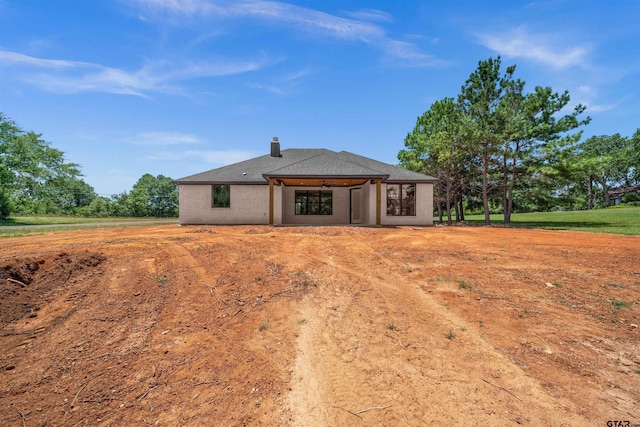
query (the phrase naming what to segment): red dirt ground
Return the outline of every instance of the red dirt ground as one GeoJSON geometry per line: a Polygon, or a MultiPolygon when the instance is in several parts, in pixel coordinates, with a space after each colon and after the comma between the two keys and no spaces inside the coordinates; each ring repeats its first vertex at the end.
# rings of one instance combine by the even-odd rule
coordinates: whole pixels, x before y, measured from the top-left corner
{"type": "Polygon", "coordinates": [[[185,227],[163,226],[59,232],[36,236],[0,239],[0,426],[230,425],[531,425],[605,425],[609,419],[640,423],[640,237],[484,227],[382,228],[317,227],[185,227]]]}

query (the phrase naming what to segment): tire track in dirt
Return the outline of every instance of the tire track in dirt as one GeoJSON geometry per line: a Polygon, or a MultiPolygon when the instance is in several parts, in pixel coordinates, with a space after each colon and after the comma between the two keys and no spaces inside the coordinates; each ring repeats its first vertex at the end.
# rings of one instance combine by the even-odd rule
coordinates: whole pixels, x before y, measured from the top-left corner
{"type": "MultiPolygon", "coordinates": [[[[272,316],[267,330],[260,332],[257,319],[264,319],[264,311],[273,304],[278,304],[280,296],[269,298],[285,285],[279,268],[272,262],[261,260],[255,263],[253,253],[265,243],[271,244],[274,240],[263,240],[259,237],[248,239],[244,235],[225,236],[222,241],[213,233],[195,241],[168,241],[161,245],[162,252],[166,254],[166,287],[169,297],[158,317],[149,346],[154,354],[166,354],[152,362],[164,373],[162,385],[145,399],[154,405],[156,401],[172,401],[177,396],[191,395],[195,404],[170,408],[155,414],[155,419],[165,424],[192,425],[208,425],[213,420],[223,425],[245,425],[257,422],[263,418],[276,419],[284,417],[278,398],[286,383],[281,377],[288,379],[285,367],[271,361],[271,355],[279,361],[287,351],[293,335],[290,325],[272,316]],[[273,271],[265,274],[264,268],[272,265],[273,271]],[[256,282],[256,277],[270,275],[256,282]]],[[[153,381],[148,383],[149,389],[155,385],[153,381]]],[[[161,268],[157,273],[165,277],[161,268]]]]}
{"type": "Polygon", "coordinates": [[[211,297],[211,286],[214,281],[211,273],[207,271],[201,263],[193,257],[190,251],[183,244],[179,244],[175,242],[167,242],[162,244],[162,250],[167,253],[167,259],[171,260],[172,265],[167,269],[171,276],[165,278],[168,282],[172,280],[180,281],[183,285],[174,292],[180,295],[176,300],[177,304],[172,315],[177,319],[188,319],[194,317],[196,308],[201,305],[203,299],[211,297]]]}
{"type": "Polygon", "coordinates": [[[321,277],[324,268],[338,281],[305,298],[299,310],[300,316],[308,321],[301,329],[289,402],[294,414],[294,425],[341,425],[357,422],[356,418],[393,424],[422,425],[427,421],[450,422],[463,411],[481,424],[493,424],[496,414],[495,401],[506,402],[512,422],[548,425],[559,419],[570,425],[585,425],[588,421],[574,414],[578,411],[571,404],[548,395],[539,384],[485,341],[474,327],[437,303],[409,276],[395,263],[368,246],[353,240],[346,241],[336,239],[334,247],[321,247],[299,242],[295,252],[313,264],[321,277]],[[447,354],[467,351],[468,356],[463,363],[451,364],[447,354]],[[359,257],[367,257],[367,265],[377,267],[366,271],[358,271],[359,257]],[[387,318],[372,318],[369,313],[384,313],[387,318]],[[432,332],[426,334],[413,334],[413,330],[432,332]],[[376,408],[366,412],[357,412],[368,408],[376,408]],[[447,331],[452,335],[448,340],[447,331]]]}

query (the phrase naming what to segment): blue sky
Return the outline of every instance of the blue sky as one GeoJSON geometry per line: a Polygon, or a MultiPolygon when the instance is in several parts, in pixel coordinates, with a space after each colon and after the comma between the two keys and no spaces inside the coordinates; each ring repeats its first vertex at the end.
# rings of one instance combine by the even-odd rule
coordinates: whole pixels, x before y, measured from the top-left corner
{"type": "Polygon", "coordinates": [[[81,164],[84,180],[104,196],[129,190],[144,173],[178,178],[268,153],[271,137],[278,136],[283,148],[324,148],[349,151],[389,163],[397,163],[397,155],[416,120],[435,100],[456,96],[480,60],[501,55],[503,66],[517,64],[515,76],[525,81],[530,92],[537,84],[571,92],[572,104],[584,103],[592,120],[584,129],[584,136],[619,133],[629,137],[640,125],[640,0],[462,1],[376,0],[364,1],[303,0],[288,2],[271,1],[167,0],[0,0],[0,111],[26,129],[37,132],[54,147],[64,151],[67,161],[81,164]]]}

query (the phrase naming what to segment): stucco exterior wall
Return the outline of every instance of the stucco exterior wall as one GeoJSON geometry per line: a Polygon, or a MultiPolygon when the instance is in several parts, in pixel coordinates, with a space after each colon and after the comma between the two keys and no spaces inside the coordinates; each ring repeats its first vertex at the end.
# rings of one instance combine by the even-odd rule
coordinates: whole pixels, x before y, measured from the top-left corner
{"type": "Polygon", "coordinates": [[[212,208],[212,185],[179,185],[179,221],[180,225],[197,224],[268,224],[269,200],[269,185],[230,185],[230,208],[212,208]]]}
{"type": "Polygon", "coordinates": [[[382,187],[381,218],[381,225],[421,225],[419,226],[433,225],[433,184],[419,183],[416,186],[416,216],[393,216],[387,215],[387,185],[383,182],[382,187]]]}

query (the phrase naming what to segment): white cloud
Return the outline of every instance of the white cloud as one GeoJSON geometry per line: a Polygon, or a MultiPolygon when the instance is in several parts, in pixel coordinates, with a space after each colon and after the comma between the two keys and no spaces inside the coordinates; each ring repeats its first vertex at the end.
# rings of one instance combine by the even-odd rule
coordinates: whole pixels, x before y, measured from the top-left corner
{"type": "MultiPolygon", "coordinates": [[[[197,0],[133,0],[132,3],[138,4],[143,10],[145,12],[153,14],[166,14],[171,15],[176,14],[188,16],[208,12],[212,9],[212,5],[205,1],[197,0]]],[[[147,19],[143,15],[142,19],[147,19]]]]}
{"type": "Polygon", "coordinates": [[[577,98],[579,99],[578,103],[587,106],[586,114],[606,112],[614,109],[621,105],[622,101],[610,103],[602,104],[604,103],[598,103],[597,100],[599,96],[598,90],[588,85],[582,85],[577,90],[577,98]]]}
{"type": "Polygon", "coordinates": [[[0,50],[0,62],[8,64],[16,64],[29,65],[39,67],[58,69],[71,68],[83,68],[98,67],[97,65],[89,63],[77,61],[42,59],[33,57],[16,52],[0,50]]]}
{"type": "Polygon", "coordinates": [[[442,60],[421,51],[414,45],[408,42],[396,40],[385,40],[382,46],[383,51],[391,58],[400,59],[406,61],[398,65],[409,64],[419,66],[440,66],[447,65],[449,61],[442,60]]]}
{"type": "Polygon", "coordinates": [[[276,83],[267,84],[261,83],[251,83],[246,86],[253,88],[267,91],[275,95],[284,95],[289,92],[293,88],[297,86],[304,77],[312,72],[308,69],[302,69],[302,70],[277,77],[271,80],[276,83]]]}
{"type": "Polygon", "coordinates": [[[586,110],[586,114],[595,113],[599,113],[608,111],[616,109],[620,104],[620,102],[615,103],[611,104],[600,104],[584,102],[580,102],[588,108],[586,110]]]}
{"type": "Polygon", "coordinates": [[[265,85],[257,83],[252,83],[248,85],[248,86],[255,89],[265,90],[273,94],[278,95],[282,95],[285,93],[284,92],[283,88],[273,85],[265,85]]]}
{"type": "Polygon", "coordinates": [[[346,15],[351,17],[355,19],[369,21],[376,21],[389,22],[393,21],[393,16],[386,12],[375,9],[364,8],[356,11],[345,12],[346,15]]]}
{"type": "Polygon", "coordinates": [[[591,86],[587,85],[583,85],[577,88],[582,93],[587,94],[591,94],[595,93],[595,91],[591,86]]]}
{"type": "Polygon", "coordinates": [[[130,143],[142,145],[147,145],[164,146],[171,145],[194,144],[200,143],[203,141],[196,136],[189,134],[185,134],[174,132],[143,132],[145,133],[140,133],[132,137],[125,138],[125,141],[130,143]]]}
{"type": "Polygon", "coordinates": [[[65,94],[71,94],[85,92],[100,92],[131,95],[146,97],[148,92],[176,93],[180,92],[178,88],[162,81],[158,78],[142,71],[132,72],[106,67],[97,67],[99,71],[81,72],[73,69],[66,73],[54,72],[49,73],[41,71],[22,73],[20,79],[49,92],[65,94]]]}
{"type": "Polygon", "coordinates": [[[408,39],[417,40],[421,40],[433,45],[437,44],[441,41],[439,37],[431,36],[427,36],[420,34],[408,34],[407,37],[408,39]]]}
{"type": "Polygon", "coordinates": [[[283,59],[271,59],[264,54],[256,59],[241,61],[219,60],[215,62],[180,62],[160,61],[150,62],[138,70],[129,71],[86,62],[37,58],[14,52],[0,50],[0,63],[25,67],[30,71],[20,73],[18,78],[50,92],[59,93],[101,92],[132,95],[145,97],[154,92],[178,95],[184,95],[184,91],[177,85],[178,82],[195,78],[231,75],[254,71],[275,64],[283,59]]]}
{"type": "Polygon", "coordinates": [[[313,32],[318,31],[336,38],[361,41],[366,43],[370,43],[379,38],[385,38],[385,30],[374,24],[343,18],[323,12],[303,7],[285,3],[266,1],[236,3],[228,9],[232,16],[252,16],[287,24],[293,25],[305,31],[313,32]]]}
{"type": "Polygon", "coordinates": [[[585,67],[586,58],[592,49],[587,45],[580,45],[568,46],[559,34],[529,32],[523,25],[505,32],[476,34],[480,44],[508,58],[521,58],[530,59],[558,69],[563,69],[576,66],[585,67]]]}
{"type": "MultiPolygon", "coordinates": [[[[181,18],[196,19],[215,19],[252,18],[285,26],[292,26],[302,31],[319,34],[338,39],[361,42],[381,49],[387,56],[406,61],[409,65],[424,66],[442,65],[442,62],[423,52],[416,45],[389,37],[384,27],[365,21],[369,20],[388,21],[392,19],[391,15],[378,10],[366,9],[349,13],[354,19],[344,18],[317,10],[282,2],[255,0],[226,2],[220,1],[190,0],[184,3],[176,0],[134,0],[146,12],[175,23],[181,18]]],[[[191,21],[185,21],[183,25],[188,25],[191,21]]]]}
{"type": "Polygon", "coordinates": [[[289,81],[289,82],[293,81],[298,80],[312,73],[309,69],[304,69],[297,72],[290,73],[289,75],[285,76],[285,81],[289,81]]]}

